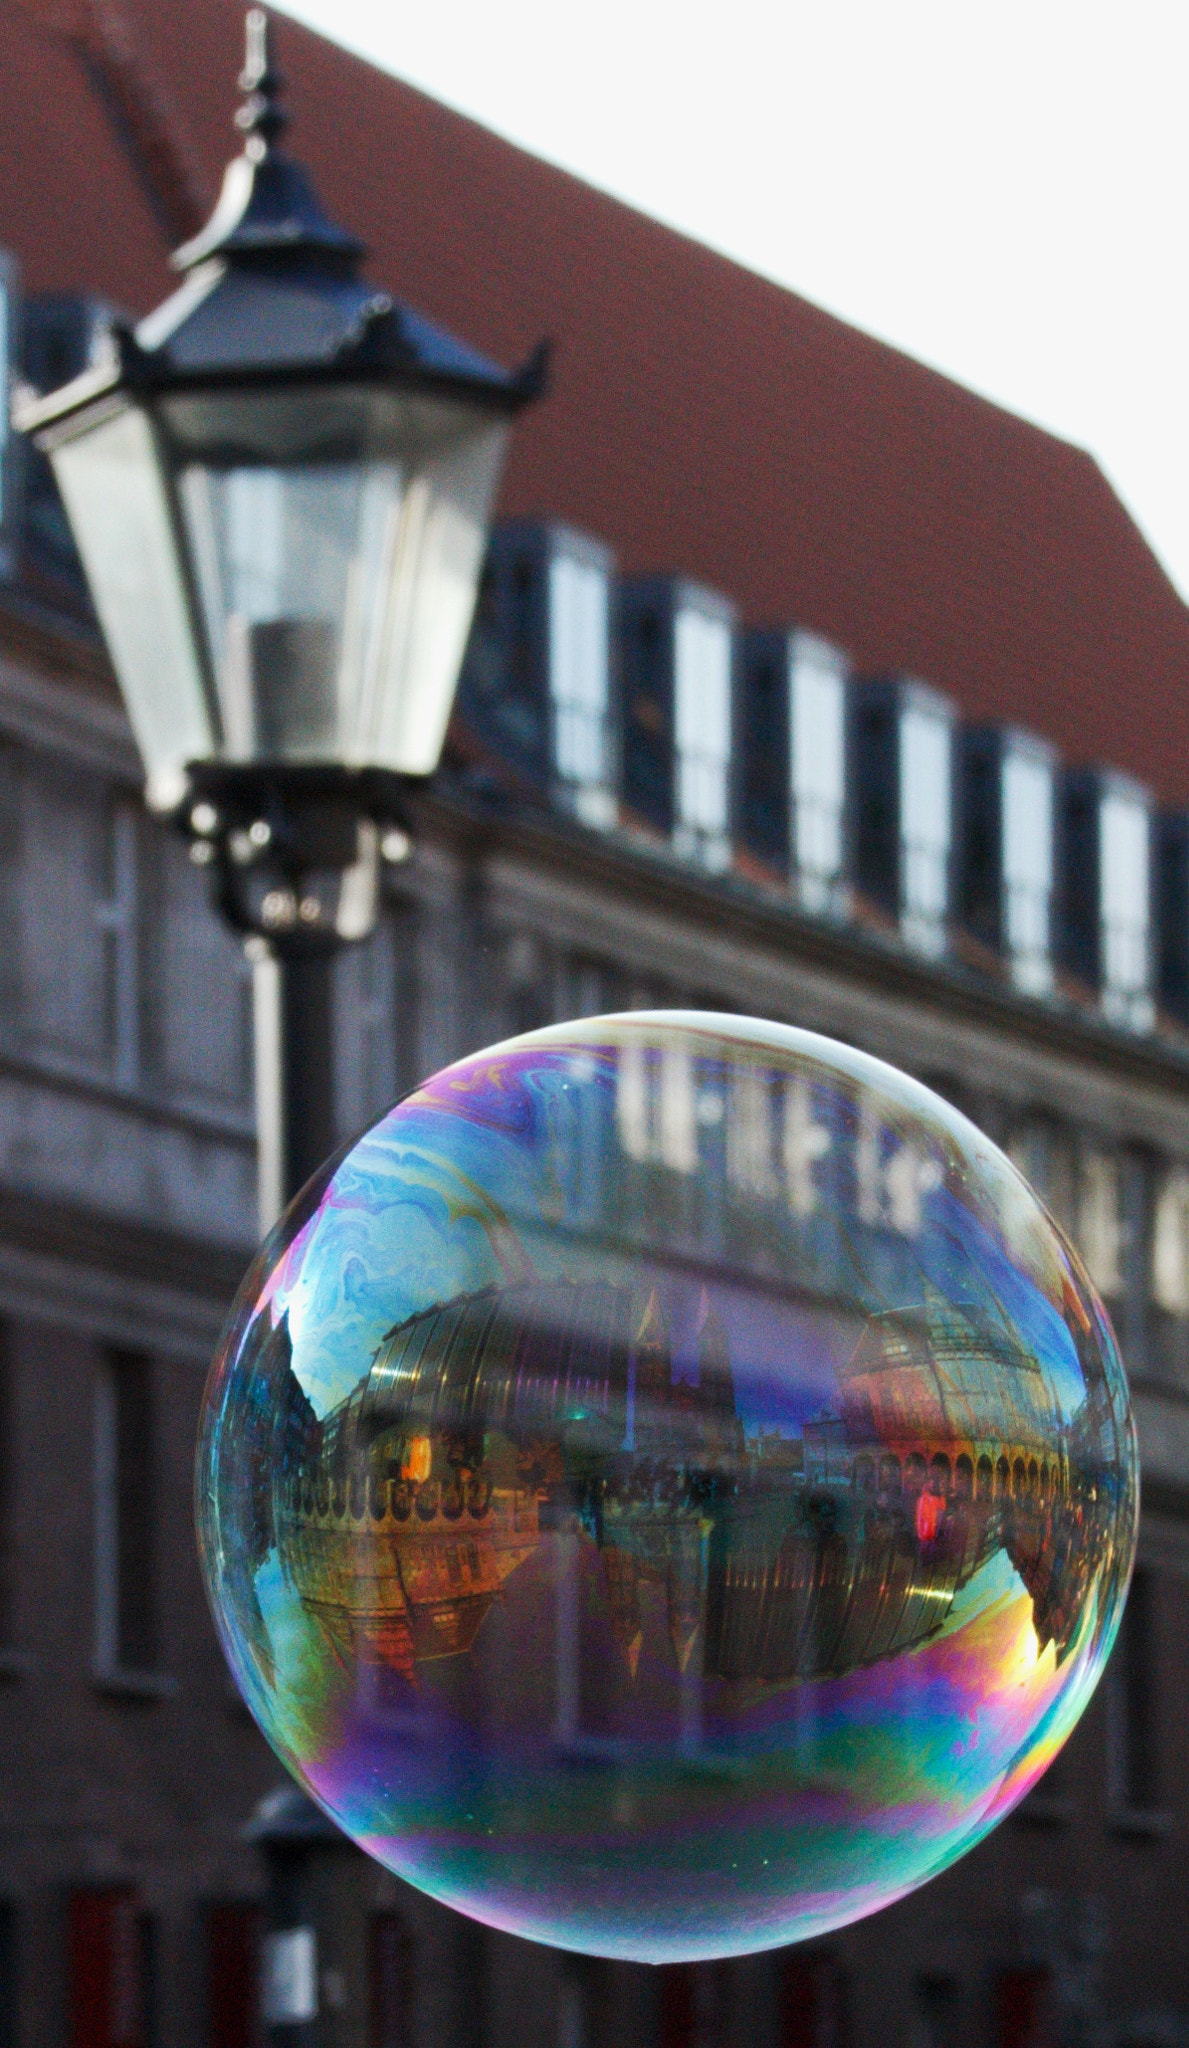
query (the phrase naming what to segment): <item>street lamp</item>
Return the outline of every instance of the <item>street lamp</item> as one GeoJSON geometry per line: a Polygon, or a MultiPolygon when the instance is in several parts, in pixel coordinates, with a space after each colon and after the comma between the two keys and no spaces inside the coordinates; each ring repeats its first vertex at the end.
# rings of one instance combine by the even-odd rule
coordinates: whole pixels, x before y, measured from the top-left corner
{"type": "Polygon", "coordinates": [[[366,935],[375,923],[380,861],[408,853],[403,789],[436,769],[456,688],[512,415],[544,387],[544,350],[511,375],[359,277],[362,246],[324,214],[305,172],[277,147],[285,124],[264,12],[249,12],[239,125],[246,135],[208,225],[172,257],[183,285],[134,329],[114,326],[107,359],[55,393],[18,400],[15,421],[50,457],[145,766],[147,803],[187,832],[194,858],[211,867],[222,911],[249,940],[256,964],[257,1099],[262,1222],[269,1223],[333,1147],[329,953],[366,935]]]}

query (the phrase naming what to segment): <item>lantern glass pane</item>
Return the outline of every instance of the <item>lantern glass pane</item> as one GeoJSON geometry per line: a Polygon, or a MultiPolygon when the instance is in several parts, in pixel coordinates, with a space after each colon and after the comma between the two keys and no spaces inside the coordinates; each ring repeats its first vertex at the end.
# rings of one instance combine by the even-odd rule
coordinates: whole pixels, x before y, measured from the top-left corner
{"type": "Polygon", "coordinates": [[[367,388],[305,387],[270,393],[174,397],[163,407],[218,701],[221,753],[231,760],[329,761],[427,774],[437,765],[469,625],[508,427],[472,406],[367,388]]]}
{"type": "Polygon", "coordinates": [[[50,452],[53,466],[146,770],[148,799],[156,808],[172,808],[183,796],[185,763],[211,754],[213,735],[176,533],[152,422],[141,409],[127,407],[63,440],[50,452]]]}

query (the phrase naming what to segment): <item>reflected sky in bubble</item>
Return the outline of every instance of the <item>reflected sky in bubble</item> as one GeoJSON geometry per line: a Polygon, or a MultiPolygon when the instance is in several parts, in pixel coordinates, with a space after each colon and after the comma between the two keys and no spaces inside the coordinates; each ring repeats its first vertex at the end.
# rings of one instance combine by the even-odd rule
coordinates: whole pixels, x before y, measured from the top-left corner
{"type": "Polygon", "coordinates": [[[893,1069],[825,1039],[771,1024],[691,1013],[638,1013],[552,1028],[458,1062],[392,1109],[298,1199],[249,1274],[207,1390],[198,1466],[199,1537],[212,1605],[237,1683],[282,1760],[348,1831],[392,1870],[495,1927],[598,1954],[658,1961],[730,1955],[818,1934],[898,1898],[974,1845],[1034,1783],[1081,1714],[1113,1640],[1135,1548],[1136,1454],[1124,1375],[1108,1322],[1077,1259],[1010,1163],[953,1108],[893,1069]]]}

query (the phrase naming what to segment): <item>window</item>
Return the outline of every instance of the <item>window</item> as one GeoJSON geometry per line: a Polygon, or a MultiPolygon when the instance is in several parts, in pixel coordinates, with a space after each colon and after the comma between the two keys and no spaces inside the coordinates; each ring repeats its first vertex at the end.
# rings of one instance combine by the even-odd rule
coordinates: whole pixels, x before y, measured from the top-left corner
{"type": "Polygon", "coordinates": [[[739,657],[736,737],[738,806],[734,829],[737,843],[758,856],[767,865],[787,874],[790,861],[790,668],[792,644],[787,634],[755,629],[744,636],[739,657]]]}
{"type": "Polygon", "coordinates": [[[1076,1212],[1074,1159],[1070,1141],[1059,1128],[1041,1119],[1023,1122],[1011,1132],[1006,1149],[1009,1157],[1061,1226],[1068,1232],[1074,1232],[1076,1212]]]}
{"type": "Polygon", "coordinates": [[[1158,1307],[1176,1316],[1189,1316],[1189,1172],[1182,1166],[1166,1167],[1161,1174],[1156,1198],[1152,1254],[1152,1280],[1153,1298],[1158,1307]]]}
{"type": "Polygon", "coordinates": [[[674,719],[677,756],[675,838],[681,850],[699,855],[710,867],[725,866],[728,856],[728,774],[730,755],[732,637],[728,620],[685,606],[678,610],[674,624],[674,719]]]}
{"type": "Polygon", "coordinates": [[[950,1975],[929,1973],[918,1976],[913,1985],[911,2040],[912,2048],[958,2048],[962,2038],[960,1990],[957,1981],[950,1975]]]}
{"type": "Polygon", "coordinates": [[[1013,746],[1004,753],[1002,767],[1003,940],[1013,982],[1028,993],[1044,994],[1052,987],[1052,971],[1050,955],[1053,878],[1054,795],[1052,770],[1047,762],[1013,746]]]}
{"type": "Polygon", "coordinates": [[[115,1080],[124,1087],[134,1087],[139,1076],[140,1000],[138,930],[138,822],[136,812],[126,803],[116,802],[108,812],[106,890],[95,911],[107,952],[108,1041],[115,1080]]]}
{"type": "Polygon", "coordinates": [[[1077,1217],[1075,1239],[1095,1287],[1108,1300],[1117,1300],[1122,1292],[1122,1195],[1120,1163],[1116,1155],[1089,1147],[1083,1152],[1080,1164],[1077,1217]]]}
{"type": "Polygon", "coordinates": [[[1108,1745],[1109,1799],[1117,1820],[1142,1823],[1158,1815],[1160,1782],[1157,1731],[1159,1692],[1156,1650],[1156,1582],[1151,1570],[1141,1566],[1136,1570],[1108,1668],[1108,1745]]]}
{"type": "Polygon", "coordinates": [[[95,1407],[94,1524],[95,1574],[95,1660],[97,1677],[108,1682],[136,1682],[154,1671],[157,1654],[153,1576],[153,1444],[150,1366],[136,1354],[117,1352],[103,1361],[96,1382],[95,1407]]]}
{"type": "Polygon", "coordinates": [[[1120,1222],[1119,1234],[1121,1281],[1114,1308],[1114,1318],[1127,1365],[1132,1374],[1141,1374],[1150,1368],[1150,1337],[1153,1320],[1150,1293],[1151,1276],[1153,1208],[1153,1162],[1150,1154],[1138,1147],[1127,1147],[1119,1154],[1120,1222]]]}
{"type": "Polygon", "coordinates": [[[1047,1965],[1025,1964],[1001,1970],[997,1976],[995,1990],[995,2048],[1055,2048],[1058,2037],[1054,2009],[1052,1974],[1047,1965]]]}
{"type": "Polygon", "coordinates": [[[688,1053],[674,1046],[656,1050],[629,1042],[620,1051],[617,1078],[617,1120],[621,1145],[627,1156],[641,1162],[656,1162],[684,1174],[694,1173],[698,1166],[697,1117],[693,1063],[688,1053]]]}
{"type": "Polygon", "coordinates": [[[111,1063],[111,942],[103,922],[103,906],[111,897],[113,863],[106,790],[100,781],[58,762],[27,756],[20,766],[20,856],[15,885],[21,896],[20,931],[22,1024],[36,1048],[106,1075],[111,1063]]]}
{"type": "Polygon", "coordinates": [[[726,1124],[726,1153],[728,1181],[743,1193],[763,1197],[776,1193],[776,1100],[773,1075],[764,1068],[736,1068],[729,1073],[726,1124]]]}
{"type": "Polygon", "coordinates": [[[207,2048],[261,2048],[259,1997],[262,1913],[253,1903],[237,1901],[213,1902],[206,1911],[207,1978],[207,2048]]]}
{"type": "Polygon", "coordinates": [[[589,824],[612,823],[608,722],[609,694],[609,594],[606,568],[560,550],[552,556],[549,575],[549,673],[553,706],[554,770],[560,781],[573,789],[576,808],[589,824]]]}
{"type": "Polygon", "coordinates": [[[414,2036],[414,1958],[411,1934],[402,1916],[392,1909],[373,1914],[370,1931],[369,2032],[370,2048],[412,2048],[414,2036]]]}
{"type": "Polygon", "coordinates": [[[148,2048],[149,1945],[147,1927],[136,1893],[129,1886],[109,1886],[75,1891],[68,1900],[69,2048],[148,2048]]]}
{"type": "Polygon", "coordinates": [[[910,700],[902,710],[900,736],[901,928],[906,941],[934,957],[944,951],[949,902],[949,871],[951,836],[951,732],[948,714],[910,700]]]}
{"type": "Polygon", "coordinates": [[[793,1950],[780,1956],[778,1994],[778,2048],[844,2048],[846,2037],[846,1985],[842,1967],[831,1953],[793,1950]]]}
{"type": "Polygon", "coordinates": [[[663,1966],[659,1972],[659,2048],[720,2048],[725,2039],[728,2009],[726,1970],[722,1964],[678,1964],[663,1966]]]}
{"type": "Polygon", "coordinates": [[[816,1117],[813,1085],[802,1077],[788,1078],[784,1084],[784,1113],[782,1137],[782,1162],[789,1206],[794,1216],[802,1220],[809,1218],[818,1207],[817,1164],[830,1150],[832,1141],[829,1128],[816,1117]]]}
{"type": "Polygon", "coordinates": [[[518,521],[494,530],[483,570],[459,687],[459,706],[504,757],[510,757],[536,778],[548,775],[548,567],[550,541],[547,529],[518,521]]]}
{"type": "Polygon", "coordinates": [[[594,2026],[596,1986],[593,1966],[588,1958],[565,1954],[561,1959],[557,2001],[556,2048],[591,2048],[594,2026]]]}
{"type": "Polygon", "coordinates": [[[1104,791],[1099,808],[1099,846],[1102,1004],[1105,1012],[1113,1021],[1141,1029],[1151,1026],[1154,1014],[1151,992],[1150,932],[1150,817],[1146,802],[1119,789],[1104,791]]]}
{"type": "Polygon", "coordinates": [[[1151,1328],[1153,1363],[1160,1377],[1182,1388],[1189,1384],[1189,1170],[1180,1164],[1159,1167],[1155,1179],[1151,1241],[1151,1328]]]}
{"type": "MultiPolygon", "coordinates": [[[[143,1018],[148,1055],[155,1080],[170,1091],[245,1110],[251,1097],[251,970],[240,944],[212,903],[207,878],[189,862],[180,835],[155,822],[143,828],[153,835],[146,849],[143,883],[150,893],[150,913],[145,922],[145,963],[151,984],[143,1018]]],[[[135,927],[116,917],[113,903],[108,948],[126,948],[121,971],[129,976],[135,967],[135,927]]]]}
{"type": "Polygon", "coordinates": [[[859,1221],[869,1226],[887,1228],[906,1238],[919,1238],[925,1223],[925,1206],[942,1182],[941,1161],[899,1137],[884,1124],[868,1096],[860,1092],[854,1150],[854,1198],[859,1221]]]}
{"type": "Polygon", "coordinates": [[[843,824],[845,793],[845,666],[840,655],[826,643],[808,634],[797,634],[792,643],[789,672],[793,863],[799,894],[806,907],[816,910],[837,907],[844,859],[843,824]]]}
{"type": "Polygon", "coordinates": [[[622,631],[623,688],[623,752],[622,777],[625,802],[640,820],[659,831],[670,832],[673,822],[671,664],[669,656],[669,612],[667,600],[653,587],[637,602],[634,592],[628,592],[622,631]]]}

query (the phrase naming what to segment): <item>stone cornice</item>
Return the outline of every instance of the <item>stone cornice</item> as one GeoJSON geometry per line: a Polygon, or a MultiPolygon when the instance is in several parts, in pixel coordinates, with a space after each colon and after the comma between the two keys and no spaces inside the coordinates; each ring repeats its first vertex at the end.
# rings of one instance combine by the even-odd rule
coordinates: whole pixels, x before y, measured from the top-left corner
{"type": "Polygon", "coordinates": [[[642,914],[660,916],[678,944],[685,935],[751,948],[862,991],[875,991],[909,1008],[995,1033],[998,1038],[1180,1096],[1189,1104],[1189,1040],[1164,1031],[1132,1035],[1067,1001],[1031,999],[954,961],[934,962],[916,957],[891,936],[811,916],[788,898],[738,877],[702,875],[664,850],[620,833],[599,833],[558,814],[509,802],[483,803],[443,776],[415,802],[418,818],[426,834],[451,839],[460,853],[489,865],[503,857],[530,863],[548,880],[595,890],[642,914]]]}

